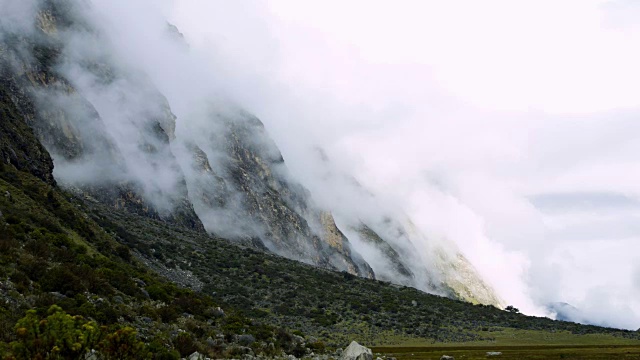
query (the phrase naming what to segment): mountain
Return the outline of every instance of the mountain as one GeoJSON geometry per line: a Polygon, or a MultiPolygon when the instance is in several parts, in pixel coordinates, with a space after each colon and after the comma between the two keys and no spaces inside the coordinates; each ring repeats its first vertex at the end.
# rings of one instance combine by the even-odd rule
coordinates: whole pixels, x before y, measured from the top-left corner
{"type": "Polygon", "coordinates": [[[492,340],[491,334],[478,331],[494,327],[548,331],[569,331],[575,334],[601,333],[623,338],[637,338],[637,333],[524,316],[499,309],[500,300],[484,282],[458,249],[446,241],[434,242],[418,232],[409,219],[385,208],[385,203],[361,187],[341,187],[363,202],[357,206],[377,211],[348,211],[321,201],[292,177],[275,143],[270,139],[262,122],[239,106],[221,99],[209,99],[197,114],[198,121],[181,121],[174,112],[170,96],[163,95],[150,77],[116,56],[90,14],[91,3],[78,0],[9,2],[10,15],[0,19],[0,300],[0,353],[17,358],[36,358],[44,353],[63,352],[55,356],[82,358],[92,349],[115,358],[139,358],[151,353],[154,358],[180,358],[197,351],[221,358],[254,354],[298,356],[346,344],[356,336],[371,344],[388,339],[447,341],[492,340]]]}
{"type": "MultiPolygon", "coordinates": [[[[133,65],[112,46],[108,28],[96,20],[91,4],[83,1],[34,1],[21,26],[7,23],[4,27],[4,43],[1,58],[6,79],[15,90],[12,101],[23,109],[28,124],[55,164],[52,181],[81,197],[104,204],[115,210],[121,210],[222,237],[307,263],[368,278],[376,278],[471,302],[501,306],[501,301],[458,250],[445,251],[455,247],[449,242],[441,246],[419,232],[411,222],[390,217],[342,224],[334,218],[334,206],[318,206],[313,194],[292,177],[280,152],[260,120],[221,95],[204,98],[192,107],[198,110],[181,120],[172,111],[171,99],[162,94],[143,66],[133,65]],[[367,246],[368,253],[377,252],[376,257],[364,256],[354,245],[354,241],[367,246]],[[430,244],[419,250],[416,244],[430,244]]],[[[173,25],[165,25],[166,43],[177,44],[176,51],[190,51],[183,37],[173,25]]]]}
{"type": "Polygon", "coordinates": [[[409,216],[401,210],[394,210],[381,198],[364,187],[359,181],[348,174],[334,169],[327,154],[319,148],[316,152],[320,160],[316,176],[321,179],[321,191],[326,193],[333,189],[341,189],[341,193],[327,206],[333,209],[338,222],[354,245],[355,249],[362,254],[366,261],[371,264],[377,279],[413,287],[428,292],[462,300],[477,304],[490,304],[501,307],[502,301],[488,284],[482,279],[473,266],[452,242],[441,239],[431,239],[420,231],[409,216]],[[334,203],[353,203],[355,206],[333,206],[334,203]]]}

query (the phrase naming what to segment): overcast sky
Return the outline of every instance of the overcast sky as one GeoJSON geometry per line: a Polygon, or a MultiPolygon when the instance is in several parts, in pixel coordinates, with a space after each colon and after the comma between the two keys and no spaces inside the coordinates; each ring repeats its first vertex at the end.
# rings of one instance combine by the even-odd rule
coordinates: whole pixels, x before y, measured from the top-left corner
{"type": "Polygon", "coordinates": [[[404,208],[430,237],[452,239],[507,302],[533,314],[545,314],[545,304],[565,301],[581,310],[585,321],[634,329],[640,327],[640,68],[640,1],[550,1],[288,1],[168,0],[158,3],[184,34],[192,49],[206,55],[219,77],[220,87],[261,118],[280,147],[290,168],[312,191],[322,191],[322,185],[315,183],[308,149],[321,145],[341,168],[353,174],[366,186],[404,208]]]}

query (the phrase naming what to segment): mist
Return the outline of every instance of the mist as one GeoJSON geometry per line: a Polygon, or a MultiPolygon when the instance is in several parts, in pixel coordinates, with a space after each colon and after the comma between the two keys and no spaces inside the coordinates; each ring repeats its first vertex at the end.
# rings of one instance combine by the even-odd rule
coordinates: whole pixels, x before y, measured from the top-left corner
{"type": "MultiPolygon", "coordinates": [[[[363,223],[381,235],[418,251],[402,254],[417,278],[410,285],[437,293],[429,284],[439,282],[439,269],[429,268],[441,253],[454,257],[460,251],[504,301],[528,314],[563,317],[573,321],[633,329],[640,327],[640,271],[638,267],[640,196],[638,99],[640,51],[633,46],[640,38],[639,24],[629,14],[639,10],[629,1],[532,2],[518,5],[497,1],[481,3],[458,1],[442,4],[407,1],[396,4],[374,1],[300,3],[291,1],[155,1],[95,0],[77,9],[91,26],[71,29],[57,36],[64,42],[64,60],[58,67],[85,98],[80,101],[63,88],[45,90],[38,97],[44,109],[51,102],[66,110],[70,125],[79,137],[90,139],[83,154],[54,153],[56,179],[65,184],[99,184],[103,182],[135,182],[154,206],[168,214],[187,196],[209,232],[228,238],[265,238],[265,228],[249,220],[241,194],[224,187],[229,157],[218,146],[229,132],[221,118],[260,119],[273,143],[257,135],[255,144],[277,163],[281,152],[287,168],[275,166],[283,178],[298,181],[310,191],[313,205],[330,212],[355,249],[382,278],[394,276],[391,264],[384,262],[379,249],[361,241],[356,227],[363,223]],[[221,185],[213,194],[198,193],[198,180],[221,185]],[[86,66],[97,59],[112,65],[108,72],[86,66]],[[392,233],[388,218],[414,233],[392,233]],[[147,126],[158,120],[168,140],[147,126]],[[577,310],[560,314],[557,303],[567,303],[577,310]],[[424,267],[434,278],[420,278],[424,267]],[[204,154],[194,160],[194,145],[204,154]]],[[[35,1],[8,2],[12,16],[1,19],[1,26],[17,31],[31,31],[34,25],[20,20],[33,15],[35,1]]]]}
{"type": "Polygon", "coordinates": [[[634,329],[639,328],[637,292],[638,214],[637,141],[640,134],[637,124],[638,52],[632,44],[638,40],[637,6],[625,1],[535,2],[514,4],[503,2],[437,4],[407,1],[392,6],[383,2],[331,2],[298,4],[291,1],[226,3],[194,0],[176,3],[168,13],[193,48],[206,53],[225,75],[222,81],[229,94],[261,118],[279,146],[292,173],[317,196],[318,202],[349,222],[349,214],[364,218],[372,207],[362,206],[355,214],[351,209],[365,202],[338,181],[326,181],[326,171],[315,153],[321,147],[332,161],[331,171],[351,175],[391,211],[405,212],[430,239],[451,239],[506,301],[530,314],[555,316],[547,305],[566,301],[581,312],[571,320],[634,329]]]}

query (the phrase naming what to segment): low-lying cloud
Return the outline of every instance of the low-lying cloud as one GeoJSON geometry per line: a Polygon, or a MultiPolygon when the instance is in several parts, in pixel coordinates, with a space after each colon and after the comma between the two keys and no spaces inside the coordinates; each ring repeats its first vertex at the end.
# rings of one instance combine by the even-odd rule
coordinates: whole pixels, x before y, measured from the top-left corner
{"type": "MultiPolygon", "coordinates": [[[[65,36],[65,60],[59,68],[93,105],[106,125],[106,132],[80,121],[77,131],[108,134],[103,143],[88,144],[88,154],[104,154],[103,148],[117,147],[120,157],[56,160],[57,178],[88,182],[115,175],[142,180],[148,197],[167,209],[172,206],[171,195],[189,169],[191,153],[179,142],[171,148],[182,168],[157,166],[171,154],[139,150],[142,137],[151,148],[163,148],[148,133],[144,119],[177,117],[176,137],[209,144],[219,128],[210,113],[211,98],[232,107],[235,103],[260,117],[281,151],[292,174],[310,190],[318,206],[333,212],[343,229],[363,219],[379,222],[389,213],[404,220],[404,213],[429,240],[414,244],[426,257],[432,247],[453,241],[506,302],[530,314],[553,315],[549,304],[566,303],[578,309],[567,314],[572,320],[634,329],[640,327],[638,266],[640,174],[637,157],[640,150],[640,124],[637,120],[640,51],[634,45],[640,38],[638,24],[624,14],[638,10],[625,1],[536,2],[514,5],[509,2],[454,2],[442,4],[408,1],[396,4],[374,1],[300,3],[291,1],[158,1],[92,0],[93,8],[84,9],[96,32],[76,29],[65,36]],[[85,67],[95,58],[107,59],[128,76],[116,77],[85,67]],[[184,39],[168,28],[167,19],[184,34],[184,39]],[[95,163],[113,166],[105,175],[103,166],[87,171],[95,163]]],[[[0,1],[0,6],[14,15],[0,20],[1,27],[28,32],[32,25],[21,21],[34,11],[33,2],[0,1]]],[[[210,212],[209,224],[216,228],[243,214],[210,212]]],[[[40,101],[79,104],[63,91],[43,94],[40,101]]],[[[219,150],[202,146],[213,168],[221,168],[226,160],[219,150]]],[[[223,235],[258,234],[263,230],[246,223],[247,229],[222,228],[223,235]]],[[[94,117],[87,109],[65,107],[74,113],[94,117]]],[[[378,256],[361,245],[364,256],[378,256]]],[[[241,202],[231,196],[229,204],[241,202]]]]}
{"type": "Polygon", "coordinates": [[[581,311],[578,321],[633,328],[640,326],[636,314],[640,309],[635,284],[639,234],[635,204],[640,194],[637,154],[640,146],[637,116],[640,53],[632,44],[639,39],[638,24],[625,14],[634,9],[627,1],[534,2],[514,5],[508,2],[456,2],[441,4],[408,1],[396,4],[372,1],[305,3],[278,1],[268,3],[190,0],[174,4],[169,14],[193,48],[207,52],[224,73],[222,84],[240,102],[261,117],[279,145],[292,172],[320,198],[347,210],[353,204],[337,185],[322,181],[317,162],[311,160],[316,147],[324,149],[337,167],[352,175],[388,203],[407,211],[421,230],[431,237],[452,239],[507,301],[530,313],[544,314],[548,304],[566,301],[581,311]]]}

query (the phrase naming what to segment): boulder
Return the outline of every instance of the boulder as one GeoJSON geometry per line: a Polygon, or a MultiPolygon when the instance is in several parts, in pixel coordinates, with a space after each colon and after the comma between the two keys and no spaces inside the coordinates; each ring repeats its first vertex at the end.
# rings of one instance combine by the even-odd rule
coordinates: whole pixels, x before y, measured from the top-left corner
{"type": "Polygon", "coordinates": [[[488,352],[487,351],[486,356],[498,356],[502,355],[502,352],[488,352]]]}
{"type": "Polygon", "coordinates": [[[187,357],[187,360],[204,360],[207,358],[202,354],[200,354],[200,353],[196,351],[187,357]]]}
{"type": "Polygon", "coordinates": [[[340,360],[373,360],[373,355],[372,350],[368,348],[361,345],[354,341],[352,341],[350,345],[343,351],[341,357],[340,355],[340,360]]]}
{"type": "Polygon", "coordinates": [[[454,360],[456,359],[452,356],[446,355],[442,355],[440,359],[441,360],[454,360]]]}

